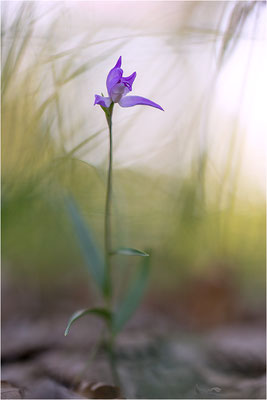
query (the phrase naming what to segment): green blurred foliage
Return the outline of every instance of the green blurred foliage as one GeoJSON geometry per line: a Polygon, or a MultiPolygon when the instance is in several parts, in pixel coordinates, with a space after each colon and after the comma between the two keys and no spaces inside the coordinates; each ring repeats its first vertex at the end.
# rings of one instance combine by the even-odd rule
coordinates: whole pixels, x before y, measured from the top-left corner
{"type": "MultiPolygon", "coordinates": [[[[74,54],[70,53],[62,62],[60,56],[49,58],[50,38],[46,37],[30,59],[28,53],[36,22],[29,4],[23,2],[12,25],[7,28],[4,19],[2,25],[2,44],[3,48],[2,73],[2,257],[5,265],[15,273],[38,274],[55,282],[65,270],[73,270],[73,274],[80,274],[83,262],[77,241],[64,206],[64,194],[71,192],[77,201],[100,246],[102,246],[105,190],[105,165],[97,168],[76,158],[76,150],[66,152],[64,141],[67,133],[62,122],[63,116],[60,100],[60,92],[66,83],[75,79],[94,64],[93,59],[73,69],[74,54]],[[49,67],[52,72],[60,69],[60,81],[51,79],[51,87],[44,91],[42,77],[49,67]],[[55,126],[60,134],[58,138],[54,133],[55,126]]],[[[142,173],[127,168],[114,170],[113,247],[151,248],[152,252],[152,273],[151,288],[175,286],[191,275],[201,274],[214,265],[220,264],[231,268],[237,273],[244,288],[253,287],[264,289],[265,247],[265,206],[261,200],[251,204],[231,193],[225,204],[221,204],[222,185],[228,182],[214,184],[205,172],[205,155],[201,161],[193,160],[191,171],[174,175],[142,173]]],[[[101,130],[92,134],[86,141],[88,151],[94,151],[95,141],[102,134],[101,130]]],[[[229,36],[228,40],[232,40],[234,33],[229,36]]],[[[82,141],[79,149],[85,145],[82,141]]]]}

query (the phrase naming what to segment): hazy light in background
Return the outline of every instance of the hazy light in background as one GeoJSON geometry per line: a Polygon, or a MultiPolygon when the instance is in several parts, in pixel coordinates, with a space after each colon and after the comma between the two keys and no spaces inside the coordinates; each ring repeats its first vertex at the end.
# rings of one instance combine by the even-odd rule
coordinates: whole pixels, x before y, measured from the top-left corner
{"type": "MultiPolygon", "coordinates": [[[[261,191],[264,186],[264,143],[267,124],[263,108],[266,101],[264,86],[265,82],[266,59],[262,32],[251,40],[251,24],[255,23],[255,14],[251,15],[246,28],[233,52],[219,73],[209,109],[205,109],[212,91],[213,78],[216,72],[216,54],[215,41],[221,42],[220,35],[215,35],[217,21],[226,2],[203,2],[203,8],[197,7],[198,2],[103,2],[40,2],[36,8],[39,15],[55,7],[55,13],[51,12],[38,21],[34,37],[37,45],[43,35],[49,35],[50,24],[58,11],[57,25],[52,33],[55,47],[49,50],[54,54],[81,46],[81,51],[76,54],[75,62],[79,65],[96,58],[100,60],[91,68],[61,90],[62,106],[65,110],[65,132],[69,131],[71,125],[81,127],[71,138],[66,146],[70,149],[105,125],[102,113],[93,106],[94,94],[105,90],[105,76],[118,57],[122,55],[125,75],[138,71],[133,93],[150,98],[164,107],[164,114],[148,108],[115,109],[114,126],[115,166],[136,168],[174,174],[185,167],[198,150],[202,140],[211,147],[210,160],[217,171],[222,170],[225,155],[217,156],[216,149],[225,147],[231,138],[233,126],[237,128],[237,142],[243,142],[241,177],[256,182],[261,191]],[[100,58],[104,51],[108,53],[113,46],[117,49],[105,58],[100,58]]],[[[102,141],[93,153],[80,152],[80,157],[89,162],[100,165],[106,157],[106,142],[102,141]]],[[[266,11],[262,8],[258,26],[264,25],[264,15],[266,11]]]]}

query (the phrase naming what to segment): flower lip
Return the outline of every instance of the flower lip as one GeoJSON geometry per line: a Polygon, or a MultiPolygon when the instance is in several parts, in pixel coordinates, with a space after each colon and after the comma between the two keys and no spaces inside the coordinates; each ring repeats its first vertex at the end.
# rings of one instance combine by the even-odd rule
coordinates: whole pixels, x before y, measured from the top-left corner
{"type": "Polygon", "coordinates": [[[124,96],[126,97],[121,97],[119,104],[122,107],[130,107],[138,105],[144,105],[149,106],[160,109],[160,110],[164,111],[162,107],[158,104],[146,98],[139,96],[124,96]]]}

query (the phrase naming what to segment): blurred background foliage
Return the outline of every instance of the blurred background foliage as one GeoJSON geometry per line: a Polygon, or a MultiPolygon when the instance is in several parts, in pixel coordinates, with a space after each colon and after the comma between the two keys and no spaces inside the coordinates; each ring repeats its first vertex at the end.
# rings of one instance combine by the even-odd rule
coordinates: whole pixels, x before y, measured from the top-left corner
{"type": "MultiPolygon", "coordinates": [[[[263,170],[264,117],[261,109],[263,77],[264,2],[243,2],[124,2],[2,2],[2,249],[3,271],[9,275],[57,286],[66,280],[73,284],[86,276],[78,244],[64,207],[63,194],[71,192],[77,201],[100,246],[102,246],[108,139],[104,116],[100,108],[93,107],[94,94],[105,90],[105,75],[121,54],[126,74],[137,71],[135,93],[150,98],[163,106],[165,114],[149,108],[116,109],[114,119],[114,159],[113,246],[151,249],[152,271],[149,288],[154,294],[177,292],[187,280],[224,273],[244,295],[263,300],[265,283],[265,204],[263,170]]],[[[120,274],[119,264],[129,262],[121,255],[114,264],[115,273],[120,274]]]]}

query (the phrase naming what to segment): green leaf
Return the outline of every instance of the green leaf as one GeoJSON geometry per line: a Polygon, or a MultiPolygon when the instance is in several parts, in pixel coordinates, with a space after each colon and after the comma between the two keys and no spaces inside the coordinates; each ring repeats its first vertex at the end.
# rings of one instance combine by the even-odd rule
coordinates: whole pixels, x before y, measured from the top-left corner
{"type": "Polygon", "coordinates": [[[67,209],[72,220],[79,242],[81,248],[85,259],[87,268],[98,286],[102,292],[106,293],[105,263],[102,255],[95,244],[91,233],[88,228],[77,207],[74,200],[69,196],[66,200],[67,209]]]}
{"type": "Polygon", "coordinates": [[[145,257],[149,256],[149,254],[143,251],[137,249],[131,248],[120,248],[111,253],[112,255],[117,254],[123,255],[136,256],[141,256],[145,257]]]}
{"type": "Polygon", "coordinates": [[[138,306],[140,302],[146,286],[148,278],[149,272],[149,264],[150,258],[145,257],[135,280],[130,288],[128,293],[124,300],[121,303],[116,313],[114,314],[112,322],[112,331],[114,335],[120,332],[123,327],[130,318],[135,311],[138,306]]]}
{"type": "Polygon", "coordinates": [[[90,309],[87,309],[76,311],[71,317],[66,328],[64,335],[67,336],[69,332],[71,325],[78,319],[88,314],[92,314],[100,317],[108,322],[110,322],[112,318],[112,316],[111,312],[110,312],[104,308],[94,308],[90,309]]]}

